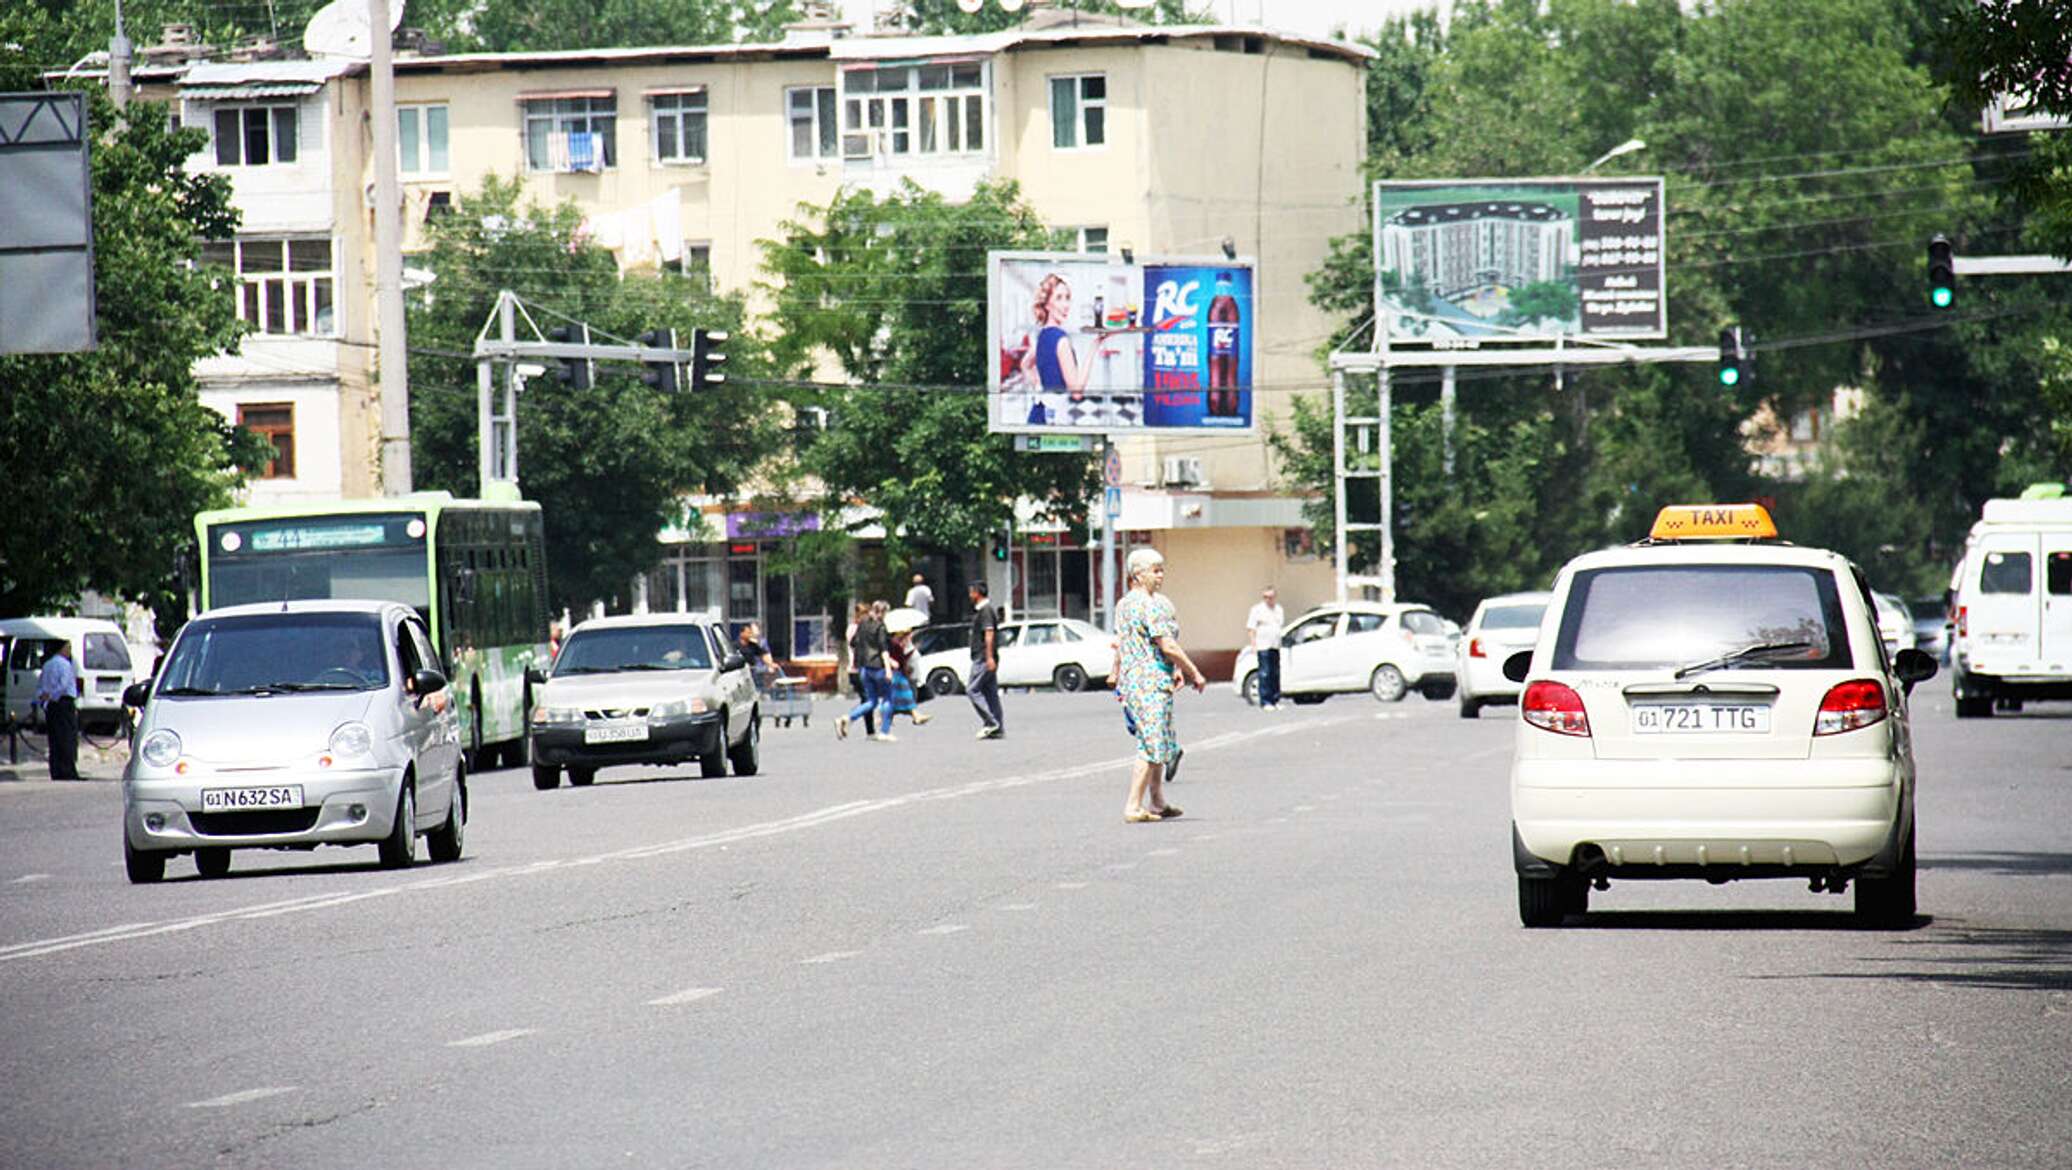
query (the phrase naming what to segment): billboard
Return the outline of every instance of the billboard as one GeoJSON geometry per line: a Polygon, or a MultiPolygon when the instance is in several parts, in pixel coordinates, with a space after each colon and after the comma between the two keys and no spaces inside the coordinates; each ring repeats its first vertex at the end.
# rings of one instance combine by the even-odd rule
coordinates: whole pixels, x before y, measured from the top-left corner
{"type": "Polygon", "coordinates": [[[1256,292],[1255,267],[1249,259],[1139,257],[1134,264],[1103,254],[992,251],[988,256],[988,420],[993,432],[1094,434],[1165,430],[1246,432],[1253,428],[1256,292]]]}
{"type": "Polygon", "coordinates": [[[1392,342],[1543,341],[1559,336],[1637,339],[1666,337],[1662,179],[1651,177],[1612,179],[1460,180],[1376,183],[1374,249],[1382,302],[1381,320],[1392,342]]]}

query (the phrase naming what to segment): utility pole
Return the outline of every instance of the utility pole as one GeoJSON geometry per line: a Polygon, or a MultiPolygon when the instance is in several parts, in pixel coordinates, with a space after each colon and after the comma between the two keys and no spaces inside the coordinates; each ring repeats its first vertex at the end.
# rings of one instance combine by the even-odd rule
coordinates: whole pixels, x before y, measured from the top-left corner
{"type": "Polygon", "coordinates": [[[110,42],[109,55],[109,94],[112,102],[118,111],[125,110],[131,96],[131,69],[134,46],[125,33],[121,0],[116,0],[115,13],[115,30],[110,42]]]}
{"type": "Polygon", "coordinates": [[[412,490],[411,449],[405,312],[403,303],[397,132],[389,0],[369,0],[372,148],[374,154],[377,333],[381,431],[381,483],[384,496],[404,495],[412,490]]]}

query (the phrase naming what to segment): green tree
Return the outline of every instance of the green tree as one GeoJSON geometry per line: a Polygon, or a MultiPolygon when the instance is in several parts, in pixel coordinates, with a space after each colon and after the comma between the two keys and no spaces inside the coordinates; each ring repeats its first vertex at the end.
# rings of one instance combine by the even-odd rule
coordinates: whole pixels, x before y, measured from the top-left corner
{"type": "Polygon", "coordinates": [[[164,106],[136,103],[121,121],[103,97],[91,94],[93,229],[99,347],[87,353],[0,357],[0,466],[10,469],[11,516],[0,528],[0,613],[31,613],[61,604],[88,590],[152,605],[168,628],[185,612],[177,569],[197,511],[227,505],[242,479],[236,465],[253,466],[267,458],[265,445],[198,401],[192,367],[196,359],[234,349],[241,330],[222,272],[196,267],[202,239],[228,239],[237,222],[223,178],[189,174],[183,165],[203,141],[199,131],[171,129],[164,106]]]}
{"type": "Polygon", "coordinates": [[[982,547],[988,531],[1010,520],[1011,501],[1033,499],[1055,516],[1082,521],[1097,471],[1085,456],[1016,454],[1008,436],[988,434],[984,389],[991,348],[987,340],[985,255],[989,249],[1060,247],[1062,238],[1039,223],[1011,183],[982,183],[967,202],[954,203],[910,183],[882,200],[864,191],[843,192],[825,207],[804,206],[779,240],[764,242],[777,360],[782,368],[806,378],[821,359],[830,359],[851,384],[794,393],[793,406],[828,411],[828,427],[802,447],[800,467],[823,484],[830,518],[858,499],[879,510],[893,538],[944,551],[982,547]]]}
{"type": "MultiPolygon", "coordinates": [[[[659,533],[666,524],[683,520],[681,496],[695,490],[732,495],[775,448],[781,433],[754,380],[768,367],[754,338],[743,333],[741,298],[712,296],[702,279],[667,273],[619,273],[611,253],[581,240],[580,214],[571,202],[548,208],[522,202],[518,182],[493,176],[432,227],[433,248],[415,262],[435,273],[435,281],[410,304],[413,465],[418,485],[472,497],[478,488],[476,368],[467,355],[503,288],[518,293],[541,330],[566,321],[588,323],[595,341],[628,344],[648,329],[675,328],[684,347],[696,327],[728,329],[728,378],[723,387],[684,388],[671,395],[646,384],[632,365],[599,363],[594,388],[576,392],[551,373],[528,380],[519,407],[520,482],[526,497],[540,502],[545,513],[550,591],[555,605],[577,609],[596,599],[622,603],[629,580],[660,562],[659,533]]],[[[522,321],[519,336],[534,339],[522,321]]]]}
{"type": "Polygon", "coordinates": [[[1546,281],[1526,285],[1510,296],[1508,306],[1502,317],[1502,323],[1514,326],[1526,325],[1538,321],[1571,322],[1576,319],[1581,304],[1572,286],[1566,283],[1546,281]]]}
{"type": "Polygon", "coordinates": [[[782,25],[800,19],[794,0],[549,0],[484,0],[479,5],[453,11],[451,25],[427,28],[447,38],[450,46],[502,52],[654,45],[730,44],[743,41],[766,42],[782,39],[782,25]]]}
{"type": "MultiPolygon", "coordinates": [[[[2040,112],[2072,120],[2072,24],[2062,0],[1933,0],[1939,21],[1936,38],[1938,74],[1965,108],[1976,111],[1997,99],[2010,97],[2040,112]]],[[[2072,137],[2062,132],[2031,135],[2029,157],[2015,168],[2016,191],[2032,214],[2031,233],[2035,243],[2053,254],[2072,259],[2072,137]]]]}

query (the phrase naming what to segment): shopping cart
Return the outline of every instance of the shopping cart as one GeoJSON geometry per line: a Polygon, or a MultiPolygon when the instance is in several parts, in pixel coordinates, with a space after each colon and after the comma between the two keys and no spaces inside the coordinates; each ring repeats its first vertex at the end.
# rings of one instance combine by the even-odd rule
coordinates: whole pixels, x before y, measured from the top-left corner
{"type": "Polygon", "coordinates": [[[808,678],[777,676],[769,679],[765,689],[765,714],[779,726],[788,727],[795,717],[805,726],[810,726],[812,696],[808,678]]]}

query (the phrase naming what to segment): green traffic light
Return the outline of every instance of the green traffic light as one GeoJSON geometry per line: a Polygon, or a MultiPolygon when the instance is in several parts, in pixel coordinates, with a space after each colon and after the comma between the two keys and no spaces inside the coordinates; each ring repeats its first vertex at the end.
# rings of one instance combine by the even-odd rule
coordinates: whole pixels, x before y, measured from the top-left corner
{"type": "Polygon", "coordinates": [[[1933,306],[1939,308],[1948,308],[1954,301],[1954,292],[1952,288],[1945,286],[1931,288],[1930,299],[1933,306]]]}
{"type": "Polygon", "coordinates": [[[1719,369],[1719,382],[1725,386],[1732,386],[1738,384],[1740,377],[1740,371],[1737,367],[1727,366],[1719,369]]]}

